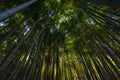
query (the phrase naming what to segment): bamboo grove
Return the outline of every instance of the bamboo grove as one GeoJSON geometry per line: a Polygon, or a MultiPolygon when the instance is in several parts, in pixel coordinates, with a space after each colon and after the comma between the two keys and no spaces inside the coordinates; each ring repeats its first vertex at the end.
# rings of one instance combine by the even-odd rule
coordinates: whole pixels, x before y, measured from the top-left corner
{"type": "Polygon", "coordinates": [[[120,0],[0,0],[0,80],[120,80],[120,0]]]}

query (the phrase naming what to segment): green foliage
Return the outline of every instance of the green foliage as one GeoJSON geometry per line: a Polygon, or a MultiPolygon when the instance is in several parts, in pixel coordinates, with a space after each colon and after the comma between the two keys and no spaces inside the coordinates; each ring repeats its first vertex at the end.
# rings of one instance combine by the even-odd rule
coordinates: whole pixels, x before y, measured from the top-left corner
{"type": "MultiPolygon", "coordinates": [[[[35,3],[4,20],[0,24],[0,79],[3,80],[77,80],[81,79],[84,80],[88,79],[97,80],[112,80],[110,79],[119,80],[120,78],[120,54],[119,56],[120,50],[120,8],[116,7],[117,4],[110,5],[106,4],[102,5],[95,2],[90,2],[93,0],[39,0],[35,2],[35,3]]],[[[1,0],[0,7],[0,12],[7,10],[22,4],[28,0],[4,0],[6,1],[1,0]]]]}

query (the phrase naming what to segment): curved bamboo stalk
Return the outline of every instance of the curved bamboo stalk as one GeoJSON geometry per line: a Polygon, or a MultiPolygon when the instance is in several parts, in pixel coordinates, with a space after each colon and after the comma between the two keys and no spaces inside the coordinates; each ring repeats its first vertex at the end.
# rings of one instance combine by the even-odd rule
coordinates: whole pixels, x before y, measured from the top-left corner
{"type": "Polygon", "coordinates": [[[7,18],[11,16],[19,11],[20,11],[25,8],[36,2],[38,0],[31,0],[27,2],[22,4],[22,5],[17,6],[17,7],[10,9],[1,13],[0,14],[0,22],[7,18]]]}

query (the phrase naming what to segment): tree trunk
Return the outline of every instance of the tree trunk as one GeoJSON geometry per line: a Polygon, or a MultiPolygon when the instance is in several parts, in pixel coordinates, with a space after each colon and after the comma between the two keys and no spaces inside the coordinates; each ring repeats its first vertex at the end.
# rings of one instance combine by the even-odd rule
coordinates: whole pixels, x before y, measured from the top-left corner
{"type": "Polygon", "coordinates": [[[120,1],[116,0],[117,1],[105,0],[87,0],[87,1],[95,3],[99,5],[103,5],[108,6],[115,8],[120,8],[120,1]]]}
{"type": "Polygon", "coordinates": [[[2,11],[4,12],[0,13],[0,21],[2,21],[7,18],[21,10],[29,6],[38,0],[30,0],[29,2],[23,3],[23,4],[11,9],[10,9],[6,11],[2,11]]]}

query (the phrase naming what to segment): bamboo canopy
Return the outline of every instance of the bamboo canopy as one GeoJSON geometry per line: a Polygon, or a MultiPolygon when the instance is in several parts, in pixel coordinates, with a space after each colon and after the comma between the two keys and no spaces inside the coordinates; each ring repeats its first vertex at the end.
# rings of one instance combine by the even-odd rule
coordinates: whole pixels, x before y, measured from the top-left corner
{"type": "Polygon", "coordinates": [[[0,80],[120,80],[120,0],[18,0],[20,1],[12,0],[0,0],[0,80]]]}

